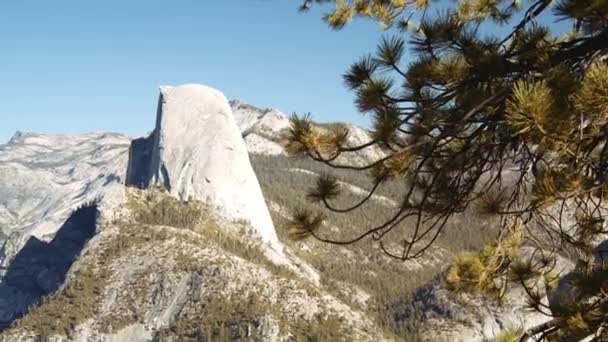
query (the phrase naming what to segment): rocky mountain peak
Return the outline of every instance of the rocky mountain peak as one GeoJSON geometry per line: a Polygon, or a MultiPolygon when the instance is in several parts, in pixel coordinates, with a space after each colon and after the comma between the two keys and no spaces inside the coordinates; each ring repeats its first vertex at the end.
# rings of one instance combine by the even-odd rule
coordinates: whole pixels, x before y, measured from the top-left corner
{"type": "Polygon", "coordinates": [[[287,115],[276,109],[270,108],[263,109],[249,104],[241,100],[231,100],[230,105],[236,122],[244,137],[252,133],[264,136],[270,140],[278,138],[281,132],[285,129],[289,127],[289,121],[287,115]]]}
{"type": "Polygon", "coordinates": [[[226,98],[220,91],[201,85],[184,85],[176,87],[161,87],[156,127],[151,139],[152,151],[149,168],[152,183],[161,184],[174,196],[182,200],[201,200],[217,207],[226,218],[248,221],[260,236],[279,252],[282,248],[277,237],[257,179],[249,161],[247,149],[226,98]]]}
{"type": "MultiPolygon", "coordinates": [[[[307,246],[279,240],[265,203],[270,205],[276,225],[284,224],[279,216],[290,203],[281,203],[283,184],[289,184],[287,197],[292,197],[295,176],[284,163],[288,162],[278,138],[289,125],[287,115],[275,109],[261,109],[238,100],[229,102],[222,93],[206,86],[190,85],[161,87],[155,128],[149,136],[133,140],[121,134],[99,133],[72,135],[50,135],[17,132],[9,145],[0,145],[0,334],[0,340],[32,340],[39,337],[54,337],[57,341],[162,340],[169,335],[178,338],[198,333],[189,330],[189,324],[212,335],[219,333],[213,324],[244,318],[240,326],[227,327],[231,334],[250,337],[253,331],[268,340],[292,340],[300,334],[300,322],[307,322],[303,333],[321,336],[350,336],[355,340],[382,340],[383,333],[373,319],[362,313],[367,304],[359,307],[359,291],[336,292],[320,279],[319,272],[310,266],[316,259],[307,259],[307,246]],[[322,332],[308,331],[309,325],[320,321],[322,332]],[[246,305],[247,314],[243,317],[241,305],[246,305]],[[259,168],[270,167],[274,173],[259,168]],[[257,178],[250,161],[256,166],[257,178]],[[290,183],[281,183],[284,176],[290,183]]],[[[361,130],[360,141],[366,141],[367,132],[361,130]]]]}

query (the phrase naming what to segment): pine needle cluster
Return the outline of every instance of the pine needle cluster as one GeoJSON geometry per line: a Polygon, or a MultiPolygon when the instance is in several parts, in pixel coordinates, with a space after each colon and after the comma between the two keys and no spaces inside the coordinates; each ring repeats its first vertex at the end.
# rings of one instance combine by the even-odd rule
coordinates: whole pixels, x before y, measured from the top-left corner
{"type": "MultiPolygon", "coordinates": [[[[364,234],[348,240],[331,239],[331,233],[319,230],[321,217],[311,213],[300,218],[296,237],[311,236],[328,243],[345,244],[367,237],[380,242],[381,250],[388,256],[402,260],[417,258],[430,248],[451,218],[475,204],[484,214],[500,216],[501,222],[521,222],[520,243],[554,255],[565,248],[575,250],[582,260],[590,259],[597,244],[607,232],[608,158],[608,0],[459,0],[433,12],[434,3],[426,0],[304,0],[303,10],[322,3],[330,8],[324,19],[332,28],[339,29],[359,17],[375,20],[385,29],[393,28],[394,36],[381,39],[375,52],[356,61],[344,74],[344,83],[354,94],[356,107],[371,118],[371,141],[359,146],[347,145],[348,130],[322,131],[314,128],[309,116],[294,116],[285,142],[292,155],[305,155],[337,169],[354,170],[367,173],[377,186],[369,190],[368,200],[378,187],[395,179],[403,179],[403,204],[393,216],[382,218],[364,234]],[[337,162],[339,156],[364,150],[372,146],[379,146],[387,154],[366,165],[351,165],[337,162]],[[384,247],[382,240],[396,237],[390,232],[411,219],[416,223],[410,235],[397,237],[404,249],[399,253],[384,247]],[[542,16],[571,24],[571,32],[557,33],[537,19],[542,16]]],[[[478,291],[492,287],[492,274],[512,272],[525,285],[528,278],[539,277],[552,286],[559,281],[538,270],[533,262],[504,262],[510,258],[499,243],[478,254],[463,254],[455,263],[448,276],[454,288],[478,291]]],[[[587,316],[598,311],[588,303],[569,311],[550,310],[538,304],[539,292],[529,292],[534,307],[556,318],[555,323],[525,332],[522,337],[567,335],[573,331],[586,336],[605,330],[608,318],[596,319],[587,316]]],[[[359,204],[342,211],[332,207],[331,200],[340,196],[335,178],[321,178],[308,197],[311,201],[323,203],[330,210],[345,213],[363,208],[359,204]]],[[[580,286],[586,298],[598,298],[596,306],[605,307],[607,294],[604,288],[596,286],[580,286]]],[[[581,281],[593,284],[598,280],[593,273],[581,281]]]]}
{"type": "MultiPolygon", "coordinates": [[[[480,252],[464,252],[457,255],[454,262],[450,267],[446,275],[446,281],[448,288],[454,291],[463,291],[473,293],[482,293],[496,296],[500,295],[501,289],[501,283],[498,278],[502,276],[504,271],[517,262],[521,246],[521,231],[514,231],[503,239],[496,243],[485,246],[480,252]]],[[[532,272],[530,269],[525,276],[530,277],[532,272]]]]}

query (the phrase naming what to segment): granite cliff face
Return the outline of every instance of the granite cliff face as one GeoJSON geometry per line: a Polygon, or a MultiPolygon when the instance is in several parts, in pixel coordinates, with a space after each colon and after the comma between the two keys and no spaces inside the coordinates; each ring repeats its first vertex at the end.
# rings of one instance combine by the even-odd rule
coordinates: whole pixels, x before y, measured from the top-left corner
{"type": "MultiPolygon", "coordinates": [[[[310,280],[319,282],[319,276],[315,271],[289,253],[279,241],[261,189],[250,162],[246,144],[233,116],[229,103],[222,93],[206,86],[190,84],[176,87],[161,87],[155,129],[149,137],[135,141],[131,150],[128,171],[129,178],[136,178],[141,187],[148,188],[155,186],[163,187],[168,193],[182,201],[198,200],[212,207],[226,219],[246,222],[257,237],[261,238],[267,248],[266,255],[276,263],[287,266],[305,273],[310,280]]],[[[253,124],[259,126],[262,120],[253,124]]]]}
{"type": "Polygon", "coordinates": [[[116,134],[88,134],[77,136],[60,136],[17,133],[8,144],[0,146],[0,229],[3,233],[0,240],[0,328],[8,325],[42,297],[53,293],[65,279],[66,274],[85,244],[96,232],[96,221],[109,220],[120,211],[120,204],[124,202],[124,182],[130,139],[125,136],[116,134]]]}
{"type": "MultiPolygon", "coordinates": [[[[126,175],[130,137],[118,134],[95,133],[75,136],[45,135],[17,132],[7,145],[0,145],[0,225],[5,241],[6,260],[12,258],[15,254],[26,242],[32,236],[44,241],[49,241],[74,210],[86,203],[99,200],[105,216],[111,215],[124,200],[122,190],[126,175]]],[[[6,267],[6,262],[0,265],[6,267]]]]}
{"type": "Polygon", "coordinates": [[[346,332],[362,340],[375,340],[383,334],[369,318],[324,291],[316,271],[295,256],[279,242],[258,182],[250,163],[242,132],[237,125],[228,102],[219,91],[200,85],[161,88],[156,126],[151,136],[133,140],[118,134],[92,134],[73,136],[18,134],[6,145],[0,146],[1,192],[0,213],[2,271],[0,279],[0,325],[2,340],[34,340],[38,338],[83,341],[143,341],[226,334],[244,337],[254,334],[270,340],[285,340],[309,333],[305,327],[334,321],[333,333],[346,332]],[[200,331],[183,327],[200,319],[208,319],[212,324],[200,331]],[[235,307],[253,308],[244,319],[235,307]],[[227,307],[228,314],[214,312],[227,307]],[[244,322],[234,323],[234,317],[244,322]]]}
{"type": "Polygon", "coordinates": [[[221,92],[201,85],[186,85],[177,87],[162,87],[160,97],[155,130],[149,139],[151,155],[148,165],[138,165],[129,168],[145,168],[141,172],[149,174],[148,187],[154,184],[163,186],[169,193],[183,201],[194,200],[204,201],[213,206],[227,218],[248,221],[262,239],[279,252],[283,249],[277,237],[257,179],[249,161],[248,152],[227,100],[221,92]]]}

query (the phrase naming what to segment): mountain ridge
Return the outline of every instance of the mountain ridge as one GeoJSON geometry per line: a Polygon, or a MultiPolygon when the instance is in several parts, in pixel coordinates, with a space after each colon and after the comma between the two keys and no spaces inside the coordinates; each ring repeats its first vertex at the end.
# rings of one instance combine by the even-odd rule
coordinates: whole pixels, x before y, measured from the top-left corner
{"type": "MultiPolygon", "coordinates": [[[[218,209],[231,203],[232,198],[226,198],[206,209],[198,208],[200,199],[206,202],[217,196],[214,192],[198,195],[195,184],[219,182],[218,195],[233,181],[239,183],[239,176],[225,178],[226,184],[221,181],[222,173],[204,173],[207,168],[205,152],[197,159],[197,143],[178,132],[184,127],[217,134],[224,129],[233,130],[231,134],[222,134],[227,150],[249,166],[249,157],[240,134],[227,103],[206,98],[209,90],[193,86],[182,88],[162,88],[157,128],[150,138],[132,140],[122,134],[90,133],[78,135],[47,135],[19,132],[6,145],[0,145],[0,169],[4,178],[0,180],[0,228],[8,239],[1,241],[5,271],[0,271],[0,320],[6,329],[0,336],[4,339],[32,340],[41,337],[53,337],[57,340],[106,341],[129,339],[147,341],[160,334],[180,338],[202,333],[174,326],[187,323],[184,309],[176,310],[174,306],[179,302],[217,301],[224,295],[240,296],[248,292],[244,288],[264,286],[272,290],[259,299],[278,310],[275,316],[259,311],[246,326],[228,324],[229,317],[219,318],[229,329],[208,326],[204,334],[246,336],[254,332],[272,340],[283,340],[317,333],[302,330],[300,319],[324,321],[341,317],[334,324],[357,330],[358,339],[371,341],[385,334],[372,321],[325,290],[314,277],[315,271],[286,249],[282,262],[267,253],[269,247],[247,216],[242,216],[245,227],[218,209]],[[150,171],[157,176],[140,184],[148,190],[138,190],[125,187],[130,171],[144,166],[150,161],[150,171]],[[60,225],[88,212],[92,213],[92,235],[78,237],[80,224],[60,225]],[[235,272],[200,278],[193,268],[214,263],[222,270],[241,267],[235,272]],[[183,283],[187,277],[196,277],[198,283],[210,285],[219,280],[225,290],[207,292],[183,283]],[[175,275],[175,279],[141,278],[140,274],[153,274],[150,263],[175,275]],[[148,156],[140,156],[133,149],[133,143],[153,142],[148,156]],[[278,297],[282,292],[291,293],[294,298],[310,298],[295,306],[278,297]],[[253,271],[252,260],[260,262],[261,272],[245,281],[238,276],[253,271]],[[190,163],[194,163],[192,184],[179,181],[190,163]],[[124,293],[124,288],[139,287],[147,294],[136,298],[124,293]],[[160,286],[169,290],[159,303],[154,302],[154,289],[160,286]],[[108,320],[128,322],[119,329],[104,330],[108,320]],[[71,246],[75,246],[62,267],[55,260],[71,246]],[[312,303],[320,306],[312,316],[306,313],[312,303]],[[185,262],[189,265],[187,269],[174,269],[172,265],[185,262]],[[123,315],[133,315],[141,318],[124,320],[123,315]],[[132,162],[143,162],[143,166],[129,167],[132,162]],[[241,256],[237,259],[225,258],[234,253],[241,256]],[[58,235],[70,237],[56,243],[58,235]],[[177,239],[184,233],[193,239],[177,239]],[[157,187],[164,188],[165,193],[157,194],[157,187]],[[125,307],[126,303],[133,303],[136,309],[125,307]],[[201,245],[198,235],[209,243],[201,245]],[[260,319],[280,322],[261,323],[260,319]],[[188,257],[180,252],[188,250],[188,257]]],[[[274,132],[276,120],[254,122],[255,128],[274,132]]],[[[199,145],[217,150],[214,144],[224,145],[212,136],[210,142],[199,145]]],[[[193,305],[188,312],[195,317],[205,312],[193,305]]],[[[320,336],[335,334],[346,336],[338,331],[319,331],[320,336]]],[[[264,198],[247,199],[265,207],[264,198]]],[[[263,214],[262,209],[255,209],[256,215],[263,214]]],[[[250,178],[257,180],[252,170],[250,178]]],[[[234,200],[246,200],[242,195],[234,200]]]]}
{"type": "MultiPolygon", "coordinates": [[[[123,340],[173,340],[186,337],[228,334],[238,340],[260,333],[264,341],[303,337],[345,342],[350,331],[357,330],[357,340],[430,340],[441,337],[432,329],[442,327],[450,318],[417,319],[416,304],[427,305],[416,294],[420,289],[431,286],[439,304],[447,308],[451,305],[443,294],[445,289],[433,282],[458,251],[479,248],[493,237],[492,222],[482,222],[466,214],[454,218],[451,228],[422,259],[401,263],[383,256],[376,244],[366,243],[349,246],[331,246],[313,241],[289,241],[286,230],[294,208],[319,207],[306,202],[303,196],[319,174],[332,173],[331,168],[308,160],[287,157],[279,142],[289,119],[283,113],[232,101],[225,111],[230,111],[244,144],[280,241],[288,247],[290,260],[302,260],[290,269],[271,262],[248,226],[218,216],[213,208],[198,208],[196,199],[179,202],[169,195],[161,178],[156,187],[146,189],[149,183],[129,174],[129,160],[135,157],[144,165],[151,164],[154,136],[136,139],[117,133],[88,133],[77,135],[51,135],[17,132],[8,144],[0,145],[0,174],[0,262],[0,278],[9,273],[11,281],[0,282],[0,308],[12,308],[25,316],[15,321],[12,314],[0,315],[0,321],[13,322],[0,339],[32,341],[37,336],[59,336],[57,341],[70,340],[116,341],[123,340]],[[29,251],[48,250],[47,244],[62,247],[50,250],[49,255],[61,255],[66,246],[78,246],[82,241],[65,232],[59,235],[69,237],[53,244],[56,235],[51,227],[59,227],[89,204],[99,210],[99,220],[94,236],[87,241],[76,259],[62,258],[72,266],[53,267],[39,260],[38,253],[18,253],[31,238],[29,251]],[[297,317],[307,310],[291,306],[285,298],[305,295],[319,309],[305,320],[297,317]],[[18,286],[24,279],[39,288],[51,289],[42,302],[37,290],[19,300],[18,286]],[[218,320],[198,332],[192,325],[192,320],[208,316],[218,320]],[[320,280],[316,282],[298,272],[309,264],[320,274],[320,280]],[[246,293],[255,303],[253,314],[235,298],[246,293]],[[271,283],[275,291],[249,293],[245,289],[259,287],[271,283]],[[174,278],[163,278],[154,273],[154,268],[176,273],[174,278]],[[239,279],[252,266],[259,278],[239,279]],[[85,320],[62,313],[66,305],[85,320]],[[102,327],[120,321],[128,322],[109,331],[102,327]],[[268,317],[263,314],[270,304],[279,309],[268,317]],[[134,286],[143,289],[135,294],[125,293],[124,289],[134,286]],[[191,303],[212,303],[213,308],[201,309],[191,303]],[[16,254],[21,258],[18,266],[9,262],[16,254]],[[123,187],[131,178],[135,179],[133,188],[123,187]],[[134,152],[134,146],[143,147],[143,155],[134,152]],[[179,315],[176,306],[183,307],[184,316],[179,315]],[[235,317],[242,317],[242,324],[235,324],[235,317]],[[19,265],[35,265],[30,271],[19,265]],[[53,320],[62,323],[54,329],[53,320]],[[173,267],[185,263],[186,269],[173,267]],[[104,262],[94,261],[97,254],[104,262]],[[223,268],[237,271],[222,273],[223,268]],[[226,297],[223,288],[231,289],[226,297]],[[428,325],[422,330],[419,321],[428,325]],[[206,285],[214,290],[203,291],[206,285]]],[[[323,234],[332,233],[337,238],[347,238],[377,223],[377,219],[389,215],[399,204],[401,184],[397,181],[380,188],[361,213],[346,217],[330,214],[322,229],[323,234]]],[[[339,179],[342,191],[339,204],[347,206],[360,200],[372,186],[371,179],[359,173],[341,172],[339,179]]],[[[371,149],[342,157],[341,162],[364,164],[385,153],[380,149],[371,149]]],[[[356,145],[370,141],[369,132],[360,127],[344,124],[351,132],[349,144],[356,145]]],[[[184,162],[178,161],[174,179],[179,179],[184,162]]],[[[451,336],[474,336],[459,328],[451,336]]],[[[490,321],[496,320],[497,312],[484,313],[490,321]]],[[[319,129],[327,129],[327,124],[316,124],[319,129]]],[[[466,317],[476,314],[463,310],[466,317]]]]}

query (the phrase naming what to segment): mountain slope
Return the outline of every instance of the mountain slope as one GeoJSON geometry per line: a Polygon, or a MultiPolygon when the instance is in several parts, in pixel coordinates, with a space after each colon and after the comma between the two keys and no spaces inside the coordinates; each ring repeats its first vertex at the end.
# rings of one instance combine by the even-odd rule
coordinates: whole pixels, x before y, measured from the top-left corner
{"type": "Polygon", "coordinates": [[[314,338],[340,341],[361,340],[376,341],[382,334],[363,313],[355,311],[289,270],[275,265],[265,257],[255,239],[243,238],[245,226],[223,220],[202,204],[178,202],[160,191],[130,191],[129,213],[101,230],[88,245],[68,275],[61,289],[0,336],[6,340],[29,340],[34,338],[55,336],[61,340],[94,341],[137,341],[197,338],[286,341],[291,339],[314,338]],[[184,227],[182,217],[194,219],[184,227]]]}
{"type": "Polygon", "coordinates": [[[230,105],[236,122],[244,137],[245,137],[251,133],[255,133],[267,137],[265,138],[274,139],[279,138],[281,131],[289,127],[289,120],[285,114],[275,109],[261,109],[246,103],[240,100],[231,100],[230,105]]]}
{"type": "MultiPolygon", "coordinates": [[[[275,109],[262,109],[251,105],[241,100],[231,100],[230,104],[235,120],[241,131],[250,153],[256,155],[268,155],[275,156],[286,155],[280,143],[282,136],[290,126],[289,119],[285,114],[275,109]]],[[[349,163],[359,165],[367,164],[383,157],[385,154],[378,146],[371,146],[363,150],[351,153],[345,153],[335,160],[336,163],[343,164],[349,163]]],[[[350,147],[363,145],[367,143],[371,140],[370,134],[364,129],[360,127],[348,124],[332,123],[317,123],[316,126],[323,131],[328,129],[338,124],[348,129],[349,133],[347,139],[347,143],[350,147]]]]}
{"type": "MultiPolygon", "coordinates": [[[[433,320],[422,319],[432,306],[420,304],[420,289],[434,287],[433,293],[445,294],[433,279],[444,270],[456,252],[480,248],[495,235],[491,223],[468,213],[455,218],[430,251],[420,259],[403,263],[384,256],[376,243],[367,240],[355,245],[333,246],[311,240],[296,242],[287,239],[286,227],[294,209],[310,207],[323,211],[319,205],[306,202],[305,194],[319,175],[335,171],[311,160],[287,158],[279,141],[289,122],[284,114],[234,101],[229,104],[244,141],[281,243],[287,246],[290,260],[299,260],[297,267],[283,267],[271,262],[250,226],[219,216],[216,209],[174,201],[158,189],[138,190],[126,187],[129,159],[148,165],[151,150],[137,150],[152,139],[133,140],[119,134],[88,134],[71,136],[16,134],[9,144],[0,147],[0,233],[0,293],[0,322],[13,323],[0,340],[56,335],[65,340],[167,340],[184,338],[229,336],[232,340],[310,338],[337,340],[377,340],[388,337],[401,342],[420,338],[421,322],[432,328],[451,323],[449,316],[433,320]],[[319,284],[298,271],[310,263],[322,277],[319,284]],[[40,301],[41,305],[29,313],[27,309],[40,301]],[[96,213],[91,225],[91,211],[96,213]]],[[[398,209],[402,186],[398,181],[382,187],[369,203],[352,215],[330,214],[320,233],[336,238],[352,237],[398,209]]],[[[333,203],[341,208],[361,200],[372,185],[370,179],[359,172],[339,172],[342,195],[333,203]]],[[[377,148],[342,157],[341,162],[366,163],[384,154],[377,148]]],[[[369,134],[360,127],[349,126],[351,145],[368,142],[369,134]]],[[[412,228],[407,221],[389,239],[396,242],[412,228]]],[[[177,162],[174,179],[180,179],[182,163],[177,162]]],[[[441,298],[442,306],[453,305],[441,298]]],[[[332,125],[320,124],[322,130],[332,125]]]]}
{"type": "MultiPolygon", "coordinates": [[[[88,134],[77,136],[18,134],[6,145],[0,146],[0,166],[7,170],[0,191],[6,200],[1,201],[4,265],[0,280],[0,340],[27,340],[47,339],[85,341],[180,339],[204,336],[214,338],[280,340],[320,338],[326,340],[378,340],[385,336],[383,330],[362,311],[340,300],[314,277],[317,273],[289,250],[270,246],[246,211],[226,213],[225,209],[245,198],[236,196],[223,196],[222,188],[246,182],[244,174],[224,178],[206,161],[204,148],[227,147],[220,158],[231,152],[250,168],[245,146],[228,107],[198,95],[211,92],[201,86],[188,86],[185,92],[179,91],[175,98],[161,97],[161,124],[150,138],[131,141],[124,136],[111,134],[88,134]],[[211,143],[199,145],[196,139],[174,139],[176,131],[187,126],[190,132],[210,124],[223,126],[211,132],[236,129],[237,134],[211,135],[211,143]],[[205,109],[203,116],[177,106],[187,102],[194,104],[194,110],[205,109]],[[203,197],[196,190],[204,182],[218,184],[217,189],[207,185],[203,197]],[[145,190],[127,187],[127,176],[137,180],[134,185],[145,190]],[[42,187],[33,180],[46,177],[42,187]],[[276,253],[281,253],[283,262],[277,262],[276,253]],[[184,179],[184,170],[194,173],[184,179]],[[228,214],[240,214],[241,221],[228,214]]],[[[262,215],[266,207],[262,195],[253,215],[262,215]]],[[[275,229],[270,219],[264,229],[275,229]]],[[[257,185],[255,174],[247,178],[257,185]]],[[[207,135],[209,128],[199,133],[207,135]]]]}
{"type": "MultiPolygon", "coordinates": [[[[68,136],[60,135],[42,135],[18,132],[7,145],[0,145],[0,228],[6,241],[0,241],[0,247],[6,242],[5,249],[8,258],[12,258],[31,235],[43,240],[50,240],[57,230],[76,208],[101,196],[105,197],[103,213],[112,214],[123,199],[122,192],[130,143],[130,138],[119,134],[98,133],[68,136]]],[[[0,259],[0,266],[6,267],[6,260],[0,259]]]]}
{"type": "MultiPolygon", "coordinates": [[[[375,198],[367,203],[359,210],[345,215],[328,212],[318,205],[310,203],[306,198],[306,191],[315,184],[317,175],[325,173],[335,174],[341,183],[342,194],[332,203],[340,207],[346,207],[358,202],[372,186],[372,180],[364,174],[342,170],[338,171],[307,159],[252,155],[251,160],[263,190],[280,239],[293,250],[299,257],[313,265],[320,272],[323,285],[327,286],[334,294],[352,306],[364,310],[385,329],[398,336],[397,341],[412,341],[418,338],[421,331],[419,306],[413,301],[417,290],[430,282],[448,266],[455,254],[464,250],[476,250],[495,237],[491,220],[484,220],[468,213],[454,218],[432,248],[419,259],[404,262],[385,256],[376,242],[369,238],[354,245],[340,246],[321,243],[313,239],[295,242],[288,239],[287,229],[291,216],[297,209],[310,208],[324,212],[327,216],[326,223],[318,233],[335,239],[348,239],[379,223],[382,219],[394,214],[395,203],[399,203],[402,187],[399,182],[388,184],[379,189],[375,198]]],[[[405,234],[411,233],[413,223],[408,221],[399,227],[387,242],[392,246],[405,234]]]]}

